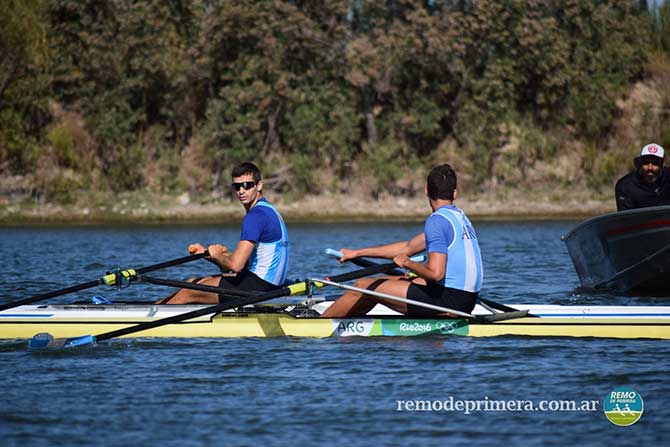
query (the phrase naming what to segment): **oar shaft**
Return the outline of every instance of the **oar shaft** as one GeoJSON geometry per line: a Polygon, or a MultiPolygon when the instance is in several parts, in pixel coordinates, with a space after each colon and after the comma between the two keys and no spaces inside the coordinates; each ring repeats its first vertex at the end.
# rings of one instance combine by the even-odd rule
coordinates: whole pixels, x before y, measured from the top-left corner
{"type": "Polygon", "coordinates": [[[210,255],[206,250],[205,252],[197,254],[187,256],[157,264],[137,269],[136,270],[136,274],[142,274],[165,268],[166,268],[182,264],[201,259],[210,255]]]}
{"type": "Polygon", "coordinates": [[[513,308],[500,303],[495,302],[490,300],[479,297],[478,300],[481,304],[491,307],[493,309],[498,310],[504,312],[515,312],[519,311],[519,309],[513,308]]]}
{"type": "Polygon", "coordinates": [[[290,294],[290,288],[283,288],[273,291],[272,295],[259,295],[255,298],[239,297],[220,304],[156,320],[151,322],[141,323],[137,325],[105,333],[95,336],[96,341],[102,341],[121,336],[143,331],[150,329],[199,317],[204,315],[213,314],[238,307],[253,304],[257,302],[290,294]]]}
{"type": "Polygon", "coordinates": [[[182,281],[170,280],[159,278],[149,277],[145,275],[137,276],[137,280],[153,284],[180,288],[226,295],[231,295],[243,297],[257,296],[258,292],[253,292],[235,289],[212,286],[182,281]]]}
{"type": "Polygon", "coordinates": [[[81,284],[50,292],[0,305],[0,311],[32,303],[67,294],[76,292],[98,286],[104,283],[102,279],[96,280],[81,284]]]}
{"type": "MultiPolygon", "coordinates": [[[[184,321],[206,315],[222,312],[239,307],[255,304],[264,301],[283,296],[300,294],[305,292],[307,287],[307,283],[303,281],[276,290],[257,294],[252,297],[241,297],[230,300],[223,303],[168,317],[150,322],[142,323],[132,326],[100,334],[94,337],[96,341],[100,341],[131,334],[170,324],[184,321]]],[[[334,281],[343,281],[360,278],[384,271],[383,268],[390,269],[396,265],[391,263],[383,265],[377,265],[356,271],[334,276],[330,279],[334,281]]]]}
{"type": "Polygon", "coordinates": [[[391,263],[379,264],[373,263],[361,270],[356,270],[338,275],[333,277],[329,277],[329,279],[334,280],[336,277],[338,281],[342,282],[360,278],[366,276],[372,275],[380,273],[387,273],[395,269],[396,267],[395,263],[391,263]],[[365,275],[361,276],[359,272],[364,271],[368,272],[365,275]]]}
{"type": "MultiPolygon", "coordinates": [[[[377,265],[381,265],[375,262],[365,258],[353,258],[348,261],[360,267],[369,267],[377,265]]],[[[324,251],[327,255],[339,258],[345,255],[339,251],[332,249],[328,248],[324,251]]],[[[426,255],[416,255],[409,258],[413,261],[421,263],[426,261],[426,255]]],[[[395,268],[386,272],[392,275],[399,276],[406,274],[401,270],[395,268]]]]}
{"type": "MultiPolygon", "coordinates": [[[[39,295],[23,299],[0,305],[0,311],[44,300],[51,298],[68,294],[95,287],[105,283],[105,278],[95,280],[54,291],[39,295]]],[[[200,259],[209,255],[207,251],[199,254],[191,255],[149,266],[137,269],[136,274],[146,273],[160,269],[178,265],[200,259]]]]}
{"type": "MultiPolygon", "coordinates": [[[[375,262],[364,258],[353,258],[348,261],[360,267],[368,267],[376,265],[380,265],[375,262]]],[[[344,254],[336,250],[328,248],[325,251],[326,254],[337,258],[341,258],[344,254]]],[[[388,273],[395,276],[399,276],[404,274],[403,272],[397,269],[393,269],[388,271],[388,273]]]]}

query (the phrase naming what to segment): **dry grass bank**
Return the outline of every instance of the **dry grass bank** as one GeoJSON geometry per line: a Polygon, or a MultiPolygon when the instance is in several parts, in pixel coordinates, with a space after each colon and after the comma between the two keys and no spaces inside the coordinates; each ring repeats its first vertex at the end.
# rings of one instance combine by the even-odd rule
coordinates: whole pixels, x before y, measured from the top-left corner
{"type": "MultiPolygon", "coordinates": [[[[60,224],[101,223],[203,223],[240,222],[244,215],[242,207],[232,198],[207,201],[193,199],[187,194],[176,196],[135,193],[115,195],[98,195],[80,198],[76,203],[68,205],[44,204],[24,202],[0,204],[0,224],[15,225],[26,223],[56,223],[60,224]]],[[[467,196],[465,191],[457,203],[471,218],[488,219],[524,219],[581,218],[606,213],[614,210],[614,201],[595,196],[587,191],[561,191],[553,188],[550,192],[511,190],[501,189],[492,193],[467,196]]],[[[423,196],[405,197],[383,196],[375,199],[368,197],[337,194],[313,195],[294,201],[268,193],[268,199],[274,203],[288,222],[408,220],[423,221],[430,211],[427,199],[423,196]]]]}

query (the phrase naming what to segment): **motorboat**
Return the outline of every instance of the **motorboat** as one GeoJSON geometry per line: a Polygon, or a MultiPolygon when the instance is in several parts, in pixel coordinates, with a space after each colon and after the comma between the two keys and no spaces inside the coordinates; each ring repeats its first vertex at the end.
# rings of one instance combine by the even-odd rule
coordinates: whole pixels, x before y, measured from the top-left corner
{"type": "Polygon", "coordinates": [[[622,211],[595,217],[582,222],[561,238],[565,242],[583,289],[606,289],[629,293],[640,293],[654,295],[670,294],[670,206],[659,206],[622,211]]]}

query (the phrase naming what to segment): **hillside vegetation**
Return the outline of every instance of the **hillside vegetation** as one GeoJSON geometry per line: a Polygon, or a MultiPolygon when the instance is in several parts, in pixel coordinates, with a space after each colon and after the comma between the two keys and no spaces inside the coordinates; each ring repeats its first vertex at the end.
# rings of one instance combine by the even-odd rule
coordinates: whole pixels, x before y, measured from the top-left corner
{"type": "Polygon", "coordinates": [[[0,191],[5,205],[19,201],[38,203],[81,203],[94,191],[139,191],[189,196],[205,203],[227,194],[230,166],[245,159],[258,162],[272,191],[296,199],[306,194],[383,195],[413,196],[421,191],[426,168],[437,162],[450,162],[458,169],[462,187],[474,194],[585,189],[595,197],[609,195],[613,181],[632,166],[632,158],[643,144],[653,141],[670,148],[670,2],[650,13],[644,1],[537,0],[419,1],[311,0],[307,1],[209,0],[0,0],[0,191]]]}

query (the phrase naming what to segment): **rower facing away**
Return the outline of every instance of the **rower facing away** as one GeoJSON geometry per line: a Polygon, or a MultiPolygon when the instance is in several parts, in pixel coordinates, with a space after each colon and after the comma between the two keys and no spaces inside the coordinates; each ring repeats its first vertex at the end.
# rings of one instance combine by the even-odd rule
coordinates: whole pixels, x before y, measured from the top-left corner
{"type": "MultiPolygon", "coordinates": [[[[424,232],[409,240],[396,242],[385,245],[354,250],[341,248],[343,255],[341,262],[364,256],[392,259],[395,264],[416,274],[416,278],[386,276],[359,280],[356,287],[375,291],[432,305],[464,312],[471,312],[477,301],[483,278],[482,259],[475,230],[464,212],[453,204],[457,197],[457,175],[447,163],[433,168],[429,173],[424,191],[433,212],[425,223],[424,232]],[[429,257],[426,263],[413,262],[409,257],[426,249],[429,257]]],[[[321,315],[326,318],[339,318],[364,316],[379,302],[405,315],[416,316],[435,315],[437,311],[405,302],[349,291],[342,296],[321,315]]]]}

